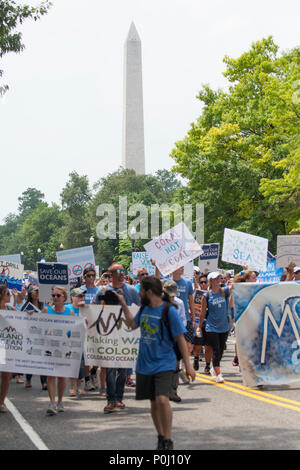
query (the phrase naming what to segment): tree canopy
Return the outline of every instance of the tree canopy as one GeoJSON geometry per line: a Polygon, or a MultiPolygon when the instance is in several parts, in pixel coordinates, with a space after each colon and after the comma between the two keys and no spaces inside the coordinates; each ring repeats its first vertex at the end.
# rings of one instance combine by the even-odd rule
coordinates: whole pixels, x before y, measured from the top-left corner
{"type": "Polygon", "coordinates": [[[188,185],[180,197],[193,203],[203,202],[205,206],[205,242],[222,241],[223,232],[225,227],[263,236],[269,239],[271,249],[276,250],[276,234],[283,234],[300,227],[299,203],[300,199],[300,174],[299,170],[300,140],[300,101],[298,93],[300,86],[300,52],[297,48],[279,55],[277,46],[271,37],[253,43],[249,50],[236,59],[224,57],[226,68],[224,75],[229,83],[228,91],[213,90],[207,85],[203,86],[197,98],[204,104],[201,116],[192,125],[186,136],[176,144],[170,155],[176,161],[173,170],[187,180],[188,185]]]}

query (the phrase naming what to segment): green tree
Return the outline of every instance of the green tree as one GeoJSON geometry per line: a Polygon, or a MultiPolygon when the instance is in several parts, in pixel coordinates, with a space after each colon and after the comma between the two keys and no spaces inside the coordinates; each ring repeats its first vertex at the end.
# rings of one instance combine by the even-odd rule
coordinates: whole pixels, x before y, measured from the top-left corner
{"type": "Polygon", "coordinates": [[[19,204],[18,209],[21,220],[24,220],[40,203],[44,201],[44,199],[45,195],[41,192],[35,188],[28,188],[28,189],[24,191],[20,197],[18,197],[19,204]]]}
{"type": "MultiPolygon", "coordinates": [[[[51,3],[47,0],[43,1],[39,6],[33,7],[26,4],[22,5],[18,5],[16,1],[10,0],[1,0],[0,5],[0,59],[7,53],[12,52],[20,53],[25,47],[22,41],[22,33],[15,30],[22,24],[24,20],[30,18],[36,21],[43,15],[47,13],[51,5],[51,3]]],[[[8,88],[7,84],[0,86],[0,96],[4,94],[8,88]]],[[[0,70],[0,78],[3,74],[3,70],[0,70]]]]}
{"type": "Polygon", "coordinates": [[[69,180],[61,193],[61,200],[64,217],[64,226],[62,232],[62,241],[65,248],[74,248],[82,246],[86,246],[91,235],[91,232],[88,215],[88,206],[91,200],[92,195],[87,176],[80,176],[76,171],[70,173],[69,180]]]}
{"type": "MultiPolygon", "coordinates": [[[[295,198],[290,198],[288,204],[293,205],[292,218],[288,211],[275,210],[272,185],[266,186],[268,182],[280,181],[290,169],[290,164],[286,165],[295,149],[296,141],[299,134],[299,105],[292,103],[292,85],[299,77],[300,68],[299,51],[294,50],[281,56],[278,55],[278,48],[271,37],[254,43],[249,51],[241,55],[238,59],[224,58],[226,66],[225,76],[229,82],[228,93],[221,90],[214,91],[207,85],[202,88],[198,97],[204,104],[203,111],[198,120],[194,123],[184,139],[176,143],[171,155],[175,162],[174,170],[187,180],[188,186],[177,194],[181,200],[194,203],[201,202],[205,204],[205,242],[222,242],[224,228],[227,227],[263,236],[269,239],[271,251],[276,249],[276,235],[287,232],[299,211],[295,198]]],[[[299,184],[299,175],[294,165],[295,175],[294,182],[299,184]]]]}

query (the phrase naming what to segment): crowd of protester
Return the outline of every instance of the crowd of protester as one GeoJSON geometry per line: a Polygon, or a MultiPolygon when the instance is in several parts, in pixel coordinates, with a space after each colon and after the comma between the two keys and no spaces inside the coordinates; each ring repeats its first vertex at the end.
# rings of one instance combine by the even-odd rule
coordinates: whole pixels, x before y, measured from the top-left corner
{"type": "MultiPolygon", "coordinates": [[[[170,330],[164,325],[161,334],[164,340],[157,338],[150,344],[143,340],[143,332],[141,331],[140,349],[135,372],[136,384],[133,378],[133,370],[121,368],[107,368],[86,366],[82,355],[79,376],[69,379],[69,397],[75,397],[98,390],[99,398],[108,400],[102,412],[107,414],[126,409],[123,399],[126,386],[136,388],[136,399],[150,399],[151,416],[158,435],[157,449],[172,449],[171,431],[172,413],[169,401],[182,402],[178,392],[179,379],[185,384],[195,379],[195,371],[199,371],[199,363],[204,357],[204,373],[209,375],[218,383],[225,382],[221,370],[221,362],[229,333],[234,330],[234,316],[231,290],[234,283],[247,282],[257,282],[258,273],[254,270],[246,268],[233,277],[232,272],[203,272],[195,265],[193,279],[189,280],[183,276],[183,268],[176,269],[168,278],[162,279],[157,268],[154,276],[149,276],[146,268],[139,269],[136,278],[127,274],[121,264],[115,262],[97,278],[95,269],[86,268],[79,284],[70,291],[70,303],[67,303],[68,292],[63,288],[56,285],[52,291],[52,302],[46,305],[39,300],[39,289],[37,285],[24,285],[21,292],[9,289],[6,285],[0,286],[0,310],[20,310],[31,316],[37,311],[47,314],[80,315],[80,308],[87,304],[102,304],[104,292],[112,291],[115,295],[116,302],[122,305],[128,326],[134,329],[141,325],[141,318],[149,315],[153,318],[161,319],[166,305],[170,330]],[[175,356],[173,340],[175,337],[181,352],[181,359],[175,356]],[[139,305],[140,309],[134,318],[130,311],[130,305],[139,305]],[[28,310],[28,304],[34,306],[36,310],[28,310]]],[[[45,414],[53,416],[64,411],[63,399],[66,393],[68,379],[61,377],[40,376],[42,390],[48,390],[49,403],[45,414]]],[[[16,382],[28,388],[32,387],[32,375],[13,374],[2,372],[0,392],[0,413],[6,412],[5,399],[9,390],[10,381],[16,378],[16,382]]],[[[300,280],[300,268],[291,263],[282,277],[282,281],[300,280]]],[[[232,365],[239,366],[238,354],[236,345],[232,365]]]]}

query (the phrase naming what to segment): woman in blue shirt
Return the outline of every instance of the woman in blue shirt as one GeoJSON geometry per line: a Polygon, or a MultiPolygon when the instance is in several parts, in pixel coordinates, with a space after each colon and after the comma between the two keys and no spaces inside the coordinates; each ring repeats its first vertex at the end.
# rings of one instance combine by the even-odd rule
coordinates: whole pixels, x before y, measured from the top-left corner
{"type": "Polygon", "coordinates": [[[210,290],[202,298],[201,309],[201,313],[199,321],[199,327],[202,328],[203,321],[206,319],[205,329],[207,344],[213,349],[213,366],[210,371],[213,378],[219,383],[225,382],[220,370],[220,363],[231,326],[231,320],[229,314],[229,299],[231,287],[227,287],[221,288],[220,283],[221,274],[217,272],[211,272],[208,276],[210,290]]]}
{"type": "MultiPolygon", "coordinates": [[[[64,409],[62,401],[66,387],[66,378],[62,377],[57,377],[58,402],[56,406],[55,400],[56,396],[56,377],[48,376],[47,385],[50,402],[47,412],[48,415],[56,415],[58,411],[63,413],[64,409]]],[[[74,312],[70,306],[65,305],[68,295],[66,289],[59,286],[53,288],[52,294],[53,304],[52,306],[46,306],[43,310],[44,313],[62,315],[70,315],[75,316],[74,312]]]]}

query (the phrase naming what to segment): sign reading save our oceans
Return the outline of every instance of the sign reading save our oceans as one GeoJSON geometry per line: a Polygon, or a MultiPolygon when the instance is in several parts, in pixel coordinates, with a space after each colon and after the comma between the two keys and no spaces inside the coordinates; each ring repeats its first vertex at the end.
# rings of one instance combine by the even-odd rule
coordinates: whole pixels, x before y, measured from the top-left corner
{"type": "Polygon", "coordinates": [[[53,300],[51,296],[53,287],[57,285],[58,286],[64,287],[69,291],[69,280],[68,265],[60,263],[37,263],[37,267],[39,290],[39,299],[44,302],[49,302],[53,300]]]}
{"type": "Polygon", "coordinates": [[[239,360],[245,386],[286,384],[300,380],[300,282],[281,282],[273,284],[235,283],[233,289],[233,295],[236,329],[236,337],[239,360]]]}

